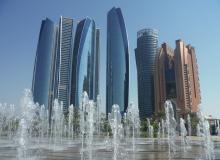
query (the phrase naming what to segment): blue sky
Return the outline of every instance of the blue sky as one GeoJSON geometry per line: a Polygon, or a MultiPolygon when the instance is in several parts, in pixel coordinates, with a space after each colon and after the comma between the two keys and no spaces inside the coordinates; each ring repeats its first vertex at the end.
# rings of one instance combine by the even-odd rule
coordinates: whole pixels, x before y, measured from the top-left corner
{"type": "Polygon", "coordinates": [[[209,1],[193,0],[187,0],[183,1],[171,0],[168,1],[160,0],[76,0],[0,0],[0,73],[0,102],[14,103],[19,106],[19,100],[22,94],[23,89],[31,87],[34,62],[39,31],[40,30],[41,20],[47,17],[58,23],[60,16],[73,17],[75,29],[78,21],[88,16],[94,19],[97,25],[101,30],[101,96],[103,103],[105,100],[105,85],[106,41],[106,13],[114,6],[121,7],[126,24],[129,42],[130,60],[130,101],[137,103],[136,74],[136,69],[134,55],[134,49],[136,46],[136,35],[138,30],[145,28],[155,28],[159,30],[159,45],[164,42],[168,42],[171,47],[175,48],[175,40],[181,38],[187,43],[191,44],[195,47],[198,61],[202,99],[202,109],[205,113],[220,117],[220,107],[219,103],[220,93],[220,70],[220,23],[219,19],[220,15],[220,1],[216,0],[209,1]]]}

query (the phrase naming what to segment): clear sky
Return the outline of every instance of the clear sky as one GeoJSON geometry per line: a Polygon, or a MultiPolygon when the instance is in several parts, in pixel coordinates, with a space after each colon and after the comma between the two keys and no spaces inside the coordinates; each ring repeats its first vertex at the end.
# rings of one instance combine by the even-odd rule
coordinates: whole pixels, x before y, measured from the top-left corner
{"type": "MultiPolygon", "coordinates": [[[[19,100],[24,88],[31,88],[33,69],[41,20],[47,17],[58,23],[60,15],[73,18],[75,28],[78,21],[88,16],[94,19],[97,25],[101,30],[101,96],[103,103],[105,100],[105,87],[106,53],[106,25],[107,21],[106,16],[108,11],[114,6],[121,7],[127,29],[129,42],[130,66],[130,101],[137,103],[136,74],[136,70],[134,52],[136,45],[136,35],[138,30],[145,28],[155,28],[159,30],[159,45],[164,42],[168,42],[171,47],[175,47],[175,40],[181,38],[188,44],[189,43],[195,47],[198,61],[202,99],[202,109],[205,113],[220,117],[220,105],[219,101],[220,97],[220,60],[220,0],[214,0],[205,1],[199,0],[187,0],[183,1],[171,0],[100,0],[35,0],[0,0],[0,94],[0,102],[14,103],[19,106],[19,100]]],[[[103,104],[103,110],[105,105],[103,104]]]]}

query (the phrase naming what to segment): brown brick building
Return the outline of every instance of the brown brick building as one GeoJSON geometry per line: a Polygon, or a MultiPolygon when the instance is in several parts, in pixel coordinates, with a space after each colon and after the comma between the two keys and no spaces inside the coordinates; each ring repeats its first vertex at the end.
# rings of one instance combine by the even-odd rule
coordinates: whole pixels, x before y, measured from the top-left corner
{"type": "Polygon", "coordinates": [[[198,106],[201,100],[200,91],[197,62],[195,53],[195,49],[189,45],[185,45],[182,40],[176,40],[176,46],[175,51],[165,43],[159,49],[155,61],[155,71],[154,75],[155,85],[155,112],[163,110],[163,105],[166,99],[171,99],[175,107],[175,109],[179,116],[184,117],[187,113],[191,112],[195,112],[198,110],[198,106]]]}

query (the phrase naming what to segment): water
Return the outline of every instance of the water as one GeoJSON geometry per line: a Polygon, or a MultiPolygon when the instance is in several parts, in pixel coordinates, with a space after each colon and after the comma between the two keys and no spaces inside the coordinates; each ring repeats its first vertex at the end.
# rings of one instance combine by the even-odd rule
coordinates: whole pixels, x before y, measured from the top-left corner
{"type": "Polygon", "coordinates": [[[85,124],[85,119],[86,107],[88,104],[89,100],[88,96],[86,92],[84,92],[82,96],[82,101],[80,107],[80,112],[79,110],[80,114],[80,125],[81,141],[81,160],[85,159],[84,158],[84,143],[85,127],[86,127],[85,124]]]}
{"type": "Polygon", "coordinates": [[[147,118],[147,122],[148,134],[149,138],[153,138],[154,137],[153,132],[154,134],[154,129],[150,122],[150,120],[151,119],[147,118]]]}
{"type": "Polygon", "coordinates": [[[161,121],[162,134],[162,137],[164,140],[165,136],[165,123],[163,119],[161,121]]]}
{"type": "Polygon", "coordinates": [[[132,103],[130,103],[127,110],[127,116],[125,116],[130,123],[130,127],[127,127],[132,129],[132,140],[133,152],[135,152],[135,148],[136,138],[140,137],[139,136],[140,121],[139,114],[139,110],[137,106],[136,106],[132,103]]]}
{"type": "Polygon", "coordinates": [[[30,139],[34,131],[32,130],[33,128],[33,123],[34,117],[36,113],[36,106],[33,101],[32,94],[30,90],[26,90],[25,89],[23,98],[21,100],[21,109],[20,122],[18,128],[18,146],[17,150],[18,154],[17,155],[17,159],[20,160],[29,158],[30,154],[29,156],[28,150],[30,139]]]}
{"type": "Polygon", "coordinates": [[[169,159],[172,159],[173,155],[174,156],[176,149],[176,143],[175,145],[176,137],[176,125],[177,125],[176,121],[174,117],[174,113],[173,108],[171,101],[167,100],[165,103],[165,108],[166,120],[165,124],[166,124],[167,135],[168,143],[168,149],[169,149],[168,151],[169,159]]]}
{"type": "Polygon", "coordinates": [[[88,104],[86,109],[87,111],[87,115],[88,115],[86,123],[87,123],[86,126],[87,124],[87,128],[86,132],[87,130],[86,138],[87,146],[89,154],[89,160],[92,160],[93,141],[94,127],[95,129],[94,125],[94,121],[95,117],[94,118],[95,109],[94,102],[90,100],[88,104]]]}
{"type": "Polygon", "coordinates": [[[182,118],[180,118],[180,130],[181,140],[181,144],[183,148],[184,152],[186,152],[186,148],[188,144],[186,136],[187,136],[187,131],[185,127],[185,120],[182,118]]]}
{"type": "Polygon", "coordinates": [[[159,146],[161,143],[161,126],[159,121],[158,125],[157,138],[159,146]]]}
{"type": "Polygon", "coordinates": [[[74,106],[72,105],[69,106],[68,122],[68,137],[73,139],[73,135],[74,131],[73,129],[74,125],[73,122],[74,124],[74,106]]]}
{"type": "Polygon", "coordinates": [[[120,109],[118,105],[113,105],[112,107],[112,111],[109,115],[109,121],[111,128],[113,136],[112,144],[113,146],[113,159],[116,160],[120,157],[119,152],[120,154],[120,147],[121,139],[123,136],[123,130],[121,122],[121,116],[120,109]]]}
{"type": "Polygon", "coordinates": [[[192,135],[191,122],[190,114],[187,115],[187,119],[188,131],[188,135],[191,136],[192,135]]]}
{"type": "MultiPolygon", "coordinates": [[[[0,159],[17,159],[21,160],[32,159],[40,160],[47,159],[81,159],[100,160],[105,159],[124,160],[167,159],[220,159],[220,137],[211,137],[208,123],[200,111],[198,114],[199,122],[197,126],[198,137],[193,136],[186,138],[187,133],[184,119],[180,119],[180,124],[176,122],[171,101],[166,101],[165,106],[165,111],[166,115],[165,120],[159,118],[158,123],[152,119],[149,119],[146,125],[148,138],[141,138],[139,132],[140,122],[139,118],[138,107],[131,103],[129,104],[127,112],[122,119],[118,105],[113,105],[111,114],[109,114],[108,121],[98,111],[102,103],[89,100],[86,91],[82,95],[82,101],[79,108],[72,106],[69,107],[69,114],[65,117],[63,113],[63,104],[56,99],[53,104],[50,122],[48,111],[45,107],[34,103],[30,90],[25,90],[24,95],[21,100],[20,109],[20,114],[16,111],[14,106],[5,103],[0,105],[0,159]],[[177,134],[176,125],[180,125],[180,135],[177,134]],[[189,149],[189,143],[192,147],[189,149]],[[156,126],[154,129],[152,125],[156,126]]],[[[187,127],[189,122],[187,117],[187,127]]],[[[219,126],[217,121],[216,127],[219,126]]]]}
{"type": "Polygon", "coordinates": [[[211,141],[210,130],[209,124],[208,122],[205,118],[202,112],[200,110],[197,114],[198,118],[199,118],[199,122],[198,127],[199,131],[198,131],[200,136],[202,137],[203,141],[202,146],[203,144],[203,150],[205,154],[205,158],[209,160],[211,160],[215,159],[214,152],[214,147],[212,139],[211,141]]]}

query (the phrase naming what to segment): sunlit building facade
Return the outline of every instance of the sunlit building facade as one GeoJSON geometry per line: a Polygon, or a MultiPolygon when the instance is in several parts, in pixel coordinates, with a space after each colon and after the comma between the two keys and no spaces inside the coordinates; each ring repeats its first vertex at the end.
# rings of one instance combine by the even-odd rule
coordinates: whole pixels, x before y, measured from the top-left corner
{"type": "MultiPolygon", "coordinates": [[[[96,73],[96,58],[99,59],[95,56],[99,56],[100,55],[96,55],[96,34],[95,21],[90,18],[85,18],[85,19],[79,22],[77,26],[75,37],[73,54],[72,73],[72,77],[71,98],[71,104],[75,104],[74,105],[79,107],[79,105],[81,101],[82,94],[85,90],[87,92],[90,99],[94,99],[95,101],[95,91],[96,85],[95,87],[96,73]]],[[[97,42],[99,46],[99,42],[97,41],[97,42]]]]}
{"type": "Polygon", "coordinates": [[[154,111],[154,75],[155,57],[157,52],[158,38],[158,31],[155,29],[141,29],[137,34],[137,48],[135,49],[135,53],[137,70],[138,90],[138,102],[140,118],[142,119],[153,116],[154,111]]]}
{"type": "Polygon", "coordinates": [[[56,45],[56,27],[55,25],[50,19],[46,18],[46,19],[42,21],[38,42],[35,60],[34,70],[33,75],[32,88],[33,98],[34,102],[39,104],[40,105],[44,105],[46,109],[50,109],[52,100],[54,98],[53,87],[54,67],[54,61],[56,54],[56,49],[55,51],[56,45]]]}
{"type": "Polygon", "coordinates": [[[157,54],[155,58],[155,72],[154,76],[155,94],[155,112],[165,111],[164,110],[164,104],[167,99],[172,100],[172,102],[176,102],[177,98],[176,81],[175,72],[174,55],[174,51],[168,44],[164,43],[163,43],[159,49],[157,54]]]}
{"type": "Polygon", "coordinates": [[[57,87],[57,91],[56,92],[58,100],[63,103],[63,107],[64,113],[67,113],[68,112],[68,108],[70,104],[70,95],[71,75],[71,68],[72,50],[72,46],[73,26],[73,19],[69,18],[62,17],[61,16],[58,30],[58,34],[57,45],[58,45],[57,50],[57,58],[56,62],[57,66],[56,65],[57,79],[57,83],[55,87],[57,87]]]}
{"type": "Polygon", "coordinates": [[[180,114],[183,116],[190,112],[197,112],[198,110],[199,105],[201,101],[200,88],[199,80],[198,71],[197,61],[194,47],[190,45],[185,45],[185,43],[181,40],[177,40],[176,43],[176,47],[174,52],[175,54],[175,67],[176,73],[177,95],[177,106],[178,106],[180,110],[180,114]]]}
{"type": "Polygon", "coordinates": [[[175,50],[169,47],[166,43],[162,44],[161,48],[160,48],[155,60],[156,67],[155,70],[155,111],[158,112],[163,111],[164,102],[169,98],[173,103],[178,116],[185,118],[187,114],[193,112],[197,112],[199,108],[199,105],[201,101],[199,79],[197,62],[196,58],[195,49],[191,45],[187,45],[181,40],[176,40],[176,46],[175,50]]]}
{"type": "Polygon", "coordinates": [[[113,103],[114,104],[118,104],[120,108],[120,112],[122,113],[127,110],[126,109],[128,105],[129,79],[129,59],[128,46],[128,42],[125,24],[124,21],[121,10],[122,9],[113,7],[108,13],[107,16],[107,59],[106,92],[106,113],[110,113],[112,108],[113,103]]]}

